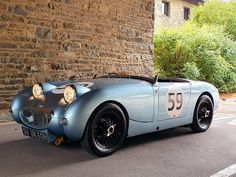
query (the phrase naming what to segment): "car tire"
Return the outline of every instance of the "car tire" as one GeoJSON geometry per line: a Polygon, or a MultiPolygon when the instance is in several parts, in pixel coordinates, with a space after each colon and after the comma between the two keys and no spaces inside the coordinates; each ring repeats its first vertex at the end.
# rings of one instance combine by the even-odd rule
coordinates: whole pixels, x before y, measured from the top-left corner
{"type": "Polygon", "coordinates": [[[102,157],[107,156],[112,154],[121,146],[125,139],[127,134],[127,121],[125,115],[120,107],[115,104],[111,103],[105,103],[105,104],[101,106],[93,113],[88,122],[81,143],[82,147],[88,152],[95,155],[102,157]]]}
{"type": "Polygon", "coordinates": [[[202,95],[198,100],[196,105],[195,108],[194,112],[193,121],[190,127],[195,132],[205,132],[210,126],[212,122],[213,116],[213,105],[212,101],[210,97],[206,95],[202,95]]]}

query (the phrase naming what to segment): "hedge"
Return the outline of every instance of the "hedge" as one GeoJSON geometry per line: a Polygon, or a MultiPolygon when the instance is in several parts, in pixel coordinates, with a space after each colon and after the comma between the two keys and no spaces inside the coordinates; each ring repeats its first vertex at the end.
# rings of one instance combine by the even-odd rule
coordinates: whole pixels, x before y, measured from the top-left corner
{"type": "Polygon", "coordinates": [[[209,82],[215,85],[222,92],[236,92],[236,14],[236,2],[224,2],[217,0],[209,0],[204,4],[194,8],[191,20],[181,27],[173,29],[173,28],[157,30],[154,39],[154,50],[155,56],[154,63],[156,70],[161,76],[170,77],[179,77],[197,80],[201,80],[209,82]]]}
{"type": "Polygon", "coordinates": [[[167,29],[159,31],[155,36],[154,41],[154,50],[155,56],[154,65],[161,76],[170,77],[179,77],[191,79],[208,81],[218,87],[221,92],[229,92],[236,91],[236,43],[224,32],[224,28],[217,26],[210,26],[206,25],[199,27],[193,24],[187,24],[179,29],[167,29]]]}

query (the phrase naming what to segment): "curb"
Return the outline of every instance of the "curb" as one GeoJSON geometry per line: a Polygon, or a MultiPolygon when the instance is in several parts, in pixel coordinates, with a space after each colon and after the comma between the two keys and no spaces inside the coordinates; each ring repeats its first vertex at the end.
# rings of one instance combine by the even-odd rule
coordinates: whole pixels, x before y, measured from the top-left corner
{"type": "Polygon", "coordinates": [[[0,122],[0,126],[9,125],[17,124],[17,122],[11,121],[7,122],[0,122]]]}

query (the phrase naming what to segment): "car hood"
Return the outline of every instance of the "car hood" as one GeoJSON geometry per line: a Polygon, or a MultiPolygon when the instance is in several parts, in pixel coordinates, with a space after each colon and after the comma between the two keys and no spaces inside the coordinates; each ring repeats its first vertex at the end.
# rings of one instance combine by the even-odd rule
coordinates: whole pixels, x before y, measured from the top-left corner
{"type": "Polygon", "coordinates": [[[48,82],[42,83],[42,86],[44,91],[47,96],[54,95],[58,95],[60,98],[62,94],[63,95],[65,88],[70,85],[71,86],[72,86],[76,89],[77,95],[78,96],[80,96],[88,92],[93,90],[97,90],[109,87],[114,87],[122,85],[150,85],[152,84],[148,82],[143,80],[127,78],[97,78],[95,79],[90,79],[78,81],[70,81],[72,80],[64,81],[48,82]]]}
{"type": "Polygon", "coordinates": [[[152,84],[146,81],[137,79],[121,78],[98,78],[96,79],[90,79],[78,81],[61,81],[55,82],[43,83],[43,87],[45,91],[53,90],[51,91],[55,92],[55,90],[60,90],[62,91],[66,86],[71,85],[75,86],[78,89],[86,88],[90,90],[100,89],[106,87],[122,85],[142,85],[144,84],[148,85],[152,84]]]}

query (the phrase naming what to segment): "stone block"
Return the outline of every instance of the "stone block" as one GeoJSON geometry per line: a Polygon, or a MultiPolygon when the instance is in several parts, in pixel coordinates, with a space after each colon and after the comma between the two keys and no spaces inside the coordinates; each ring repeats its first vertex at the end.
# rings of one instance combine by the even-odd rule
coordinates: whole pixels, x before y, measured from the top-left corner
{"type": "Polygon", "coordinates": [[[13,48],[17,48],[17,45],[12,43],[0,43],[0,48],[9,48],[9,49],[13,48]]]}
{"type": "Polygon", "coordinates": [[[1,2],[0,3],[0,11],[3,11],[7,9],[7,5],[5,3],[1,2]]]}
{"type": "Polygon", "coordinates": [[[14,13],[18,15],[25,16],[27,15],[27,13],[23,8],[18,5],[16,5],[13,10],[14,13]]]}
{"type": "Polygon", "coordinates": [[[41,58],[48,58],[49,56],[49,52],[44,50],[38,50],[40,51],[35,51],[32,53],[32,57],[41,58]]]}
{"type": "Polygon", "coordinates": [[[52,33],[50,29],[42,28],[43,27],[38,27],[36,31],[36,36],[40,38],[45,39],[51,40],[52,38],[52,33]]]}
{"type": "Polygon", "coordinates": [[[11,115],[8,111],[7,109],[3,110],[0,110],[0,123],[3,122],[13,121],[13,119],[11,115]]]}

